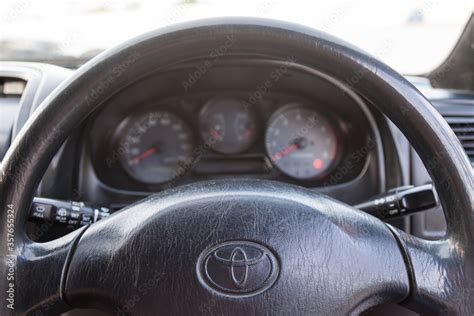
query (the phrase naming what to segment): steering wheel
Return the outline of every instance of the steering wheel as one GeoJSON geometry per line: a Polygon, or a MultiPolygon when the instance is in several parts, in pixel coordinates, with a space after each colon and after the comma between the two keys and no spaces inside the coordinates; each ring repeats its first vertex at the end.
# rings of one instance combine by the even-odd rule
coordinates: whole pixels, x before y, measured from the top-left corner
{"type": "Polygon", "coordinates": [[[212,19],[173,26],[144,35],[103,53],[87,63],[50,95],[28,121],[10,148],[3,161],[0,180],[1,298],[0,314],[59,313],[75,307],[95,307],[129,315],[206,314],[357,314],[382,303],[401,303],[421,313],[464,315],[474,315],[474,272],[473,221],[474,197],[473,172],[463,149],[448,125],[421,93],[396,72],[371,56],[333,37],[298,25],[259,19],[212,19]],[[96,109],[115,93],[146,75],[198,57],[206,57],[230,39],[232,43],[225,54],[231,56],[251,56],[285,60],[292,55],[291,63],[319,71],[350,88],[371,102],[400,128],[425,163],[436,186],[447,221],[447,236],[441,240],[429,241],[418,239],[346,204],[306,189],[282,183],[253,180],[212,181],[173,188],[136,203],[102,221],[75,231],[61,238],[45,243],[35,243],[28,238],[25,229],[29,210],[37,185],[55,153],[71,132],[96,109]]]}

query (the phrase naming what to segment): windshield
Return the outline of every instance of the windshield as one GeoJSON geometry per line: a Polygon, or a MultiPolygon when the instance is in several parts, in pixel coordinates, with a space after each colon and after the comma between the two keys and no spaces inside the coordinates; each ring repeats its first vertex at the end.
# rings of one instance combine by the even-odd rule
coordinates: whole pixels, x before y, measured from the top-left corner
{"type": "Polygon", "coordinates": [[[41,1],[27,0],[1,0],[0,5],[0,60],[27,60],[57,63],[74,60],[83,63],[103,50],[144,32],[169,24],[209,17],[228,16],[248,16],[272,18],[303,24],[332,34],[356,45],[380,59],[403,74],[421,74],[432,70],[445,59],[454,46],[474,8],[474,1],[408,0],[389,1],[371,0],[358,1],[334,0],[317,1],[311,0],[149,0],[142,1],[126,0],[45,0],[41,1]]]}

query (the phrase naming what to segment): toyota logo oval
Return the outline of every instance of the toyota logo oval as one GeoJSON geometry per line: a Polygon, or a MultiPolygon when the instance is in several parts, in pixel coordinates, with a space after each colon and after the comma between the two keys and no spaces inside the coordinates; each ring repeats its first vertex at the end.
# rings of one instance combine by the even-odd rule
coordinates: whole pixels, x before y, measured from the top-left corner
{"type": "Polygon", "coordinates": [[[224,295],[233,296],[251,296],[261,293],[271,287],[275,282],[279,273],[279,269],[278,262],[274,254],[270,250],[263,246],[254,242],[246,241],[230,241],[221,243],[206,250],[200,255],[197,265],[197,272],[201,283],[207,287],[224,295]]]}

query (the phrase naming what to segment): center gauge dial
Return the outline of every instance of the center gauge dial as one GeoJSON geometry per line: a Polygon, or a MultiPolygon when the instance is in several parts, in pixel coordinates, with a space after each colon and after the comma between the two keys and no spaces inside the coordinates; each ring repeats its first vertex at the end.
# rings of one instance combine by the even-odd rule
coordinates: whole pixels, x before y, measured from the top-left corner
{"type": "Polygon", "coordinates": [[[234,154],[243,152],[250,148],[254,143],[257,137],[258,133],[257,114],[252,106],[246,104],[238,99],[221,97],[210,100],[201,110],[199,119],[201,135],[205,143],[215,151],[224,154],[234,154]]]}

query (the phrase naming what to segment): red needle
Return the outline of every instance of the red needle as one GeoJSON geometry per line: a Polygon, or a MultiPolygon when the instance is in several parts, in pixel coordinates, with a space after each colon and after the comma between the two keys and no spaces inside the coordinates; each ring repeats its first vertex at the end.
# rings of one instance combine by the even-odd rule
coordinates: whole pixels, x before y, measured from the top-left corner
{"type": "Polygon", "coordinates": [[[157,151],[155,147],[152,147],[147,150],[131,159],[131,163],[136,163],[148,157],[157,151]]]}
{"type": "Polygon", "coordinates": [[[274,161],[278,160],[284,157],[289,154],[298,149],[298,147],[296,144],[292,144],[282,150],[276,153],[272,158],[273,162],[274,161]]]}
{"type": "Polygon", "coordinates": [[[248,139],[250,136],[252,132],[252,130],[250,129],[246,129],[243,134],[242,133],[241,139],[248,139]]]}
{"type": "Polygon", "coordinates": [[[218,131],[213,128],[212,129],[211,127],[210,132],[211,135],[214,139],[219,140],[221,136],[219,132],[220,131],[218,131]]]}

